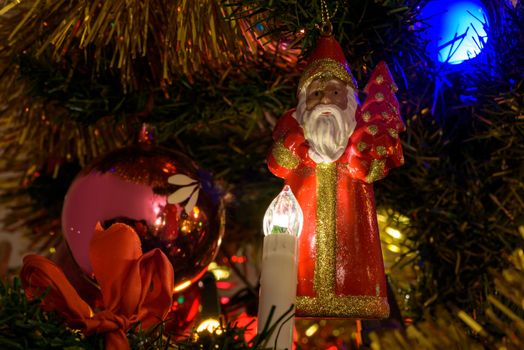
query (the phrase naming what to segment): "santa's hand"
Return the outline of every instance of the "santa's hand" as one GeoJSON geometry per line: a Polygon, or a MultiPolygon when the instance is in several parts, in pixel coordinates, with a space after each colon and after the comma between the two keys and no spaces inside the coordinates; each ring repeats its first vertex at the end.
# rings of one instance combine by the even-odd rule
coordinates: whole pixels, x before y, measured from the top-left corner
{"type": "Polygon", "coordinates": [[[287,134],[282,138],[282,143],[284,147],[291,151],[291,152],[302,160],[307,157],[308,150],[308,146],[303,134],[298,132],[291,132],[287,134]]]}

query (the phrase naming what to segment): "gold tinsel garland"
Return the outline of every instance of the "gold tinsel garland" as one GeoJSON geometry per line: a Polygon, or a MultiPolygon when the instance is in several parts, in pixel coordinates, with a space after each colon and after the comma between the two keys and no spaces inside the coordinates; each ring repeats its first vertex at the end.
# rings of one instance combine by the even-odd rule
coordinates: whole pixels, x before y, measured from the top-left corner
{"type": "Polygon", "coordinates": [[[0,133],[0,167],[3,175],[0,179],[0,204],[11,211],[3,220],[3,230],[15,232],[24,231],[28,228],[32,228],[32,251],[39,251],[54,247],[61,238],[59,218],[49,214],[48,209],[34,204],[25,189],[44,172],[54,177],[58,175],[61,165],[65,162],[75,161],[82,165],[99,156],[128,143],[130,126],[124,121],[118,123],[110,116],[102,118],[95,123],[87,126],[62,116],[68,112],[55,102],[27,96],[23,93],[27,84],[17,80],[17,72],[14,70],[4,75],[4,82],[10,79],[14,82],[9,85],[12,89],[0,89],[0,133]]]}
{"type": "Polygon", "coordinates": [[[123,88],[142,88],[144,82],[150,80],[162,86],[171,84],[176,77],[184,76],[191,80],[196,76],[205,74],[206,70],[223,70],[235,63],[244,63],[256,59],[258,53],[269,50],[275,52],[287,62],[296,63],[296,52],[288,52],[268,39],[262,39],[245,17],[236,19],[233,14],[239,8],[217,0],[141,1],[116,0],[112,1],[46,1],[42,0],[24,1],[9,1],[3,8],[0,1],[0,34],[5,44],[0,49],[8,56],[13,57],[28,49],[36,57],[40,57],[51,49],[53,61],[60,62],[71,52],[78,49],[84,52],[95,69],[99,70],[103,64],[119,71],[123,88]],[[150,72],[144,77],[144,65],[150,72]]]}
{"type": "Polygon", "coordinates": [[[125,122],[118,123],[109,116],[100,119],[92,125],[86,125],[66,118],[67,110],[55,101],[46,101],[42,99],[25,95],[26,83],[17,79],[18,71],[14,69],[3,77],[2,82],[7,84],[11,89],[0,89],[0,101],[3,101],[0,112],[0,129],[2,136],[0,143],[3,159],[2,170],[13,164],[7,161],[25,156],[30,162],[23,164],[26,171],[26,176],[31,176],[39,167],[57,164],[51,171],[55,175],[61,162],[75,159],[82,165],[98,156],[123,145],[128,141],[129,127],[125,122]]]}
{"type": "MultiPolygon", "coordinates": [[[[498,294],[487,297],[488,306],[481,322],[479,317],[473,317],[462,310],[456,310],[449,312],[441,309],[433,316],[425,315],[424,321],[409,326],[405,332],[399,330],[387,331],[380,333],[372,333],[371,338],[373,342],[371,348],[375,350],[387,349],[392,350],[407,350],[414,349],[427,350],[450,349],[481,349],[516,350],[524,348],[524,249],[518,248],[509,258],[510,266],[502,271],[492,273],[498,294]],[[493,329],[497,329],[498,335],[493,334],[493,329]]],[[[524,226],[520,226],[519,230],[524,239],[524,226]]]]}
{"type": "MultiPolygon", "coordinates": [[[[93,83],[108,76],[108,71],[117,72],[115,78],[120,80],[121,90],[114,91],[114,85],[108,86],[110,96],[119,99],[138,89],[142,95],[149,95],[151,103],[156,95],[172,98],[167,91],[167,85],[182,78],[190,83],[198,76],[211,79],[210,75],[227,77],[231,73],[232,64],[249,62],[253,64],[296,65],[298,50],[287,50],[286,45],[259,37],[262,33],[249,24],[245,16],[249,11],[243,9],[243,18],[234,19],[233,13],[240,9],[217,0],[194,1],[78,1],[17,1],[0,2],[0,106],[1,148],[5,157],[22,154],[32,155],[30,163],[42,168],[52,155],[59,162],[64,159],[78,159],[81,164],[130,140],[136,131],[126,134],[128,124],[141,125],[137,120],[151,113],[153,106],[149,102],[144,111],[133,111],[118,117],[110,109],[99,112],[107,115],[95,124],[88,121],[85,112],[79,111],[75,122],[69,114],[79,106],[65,108],[64,101],[55,100],[55,94],[47,91],[39,96],[39,89],[30,73],[21,74],[18,60],[22,57],[36,66],[35,72],[48,69],[49,78],[53,78],[53,70],[59,70],[64,77],[60,86],[51,88],[69,97],[73,94],[69,84],[86,84],[85,89],[95,92],[87,97],[100,104],[104,92],[93,83]],[[71,78],[79,75],[82,79],[81,83],[71,78]],[[115,119],[123,120],[122,125],[116,125],[115,119]]],[[[90,102],[86,101],[88,113],[90,102]]]]}
{"type": "Polygon", "coordinates": [[[10,179],[1,178],[2,199],[14,212],[5,223],[7,231],[22,227],[31,227],[35,241],[52,239],[52,232],[59,232],[59,223],[42,208],[37,208],[24,190],[43,172],[56,178],[62,163],[72,161],[84,165],[99,156],[134,141],[141,124],[154,110],[154,101],[162,100],[170,106],[179,98],[169,85],[188,87],[196,80],[216,80],[239,76],[239,85],[243,84],[235,66],[294,68],[299,51],[288,50],[285,44],[261,36],[263,28],[252,26],[248,19],[249,9],[242,9],[241,18],[235,18],[238,5],[213,0],[191,1],[186,0],[174,1],[86,1],[0,0],[0,151],[2,172],[14,172],[10,179]],[[137,103],[140,98],[147,98],[146,104],[137,103]]]}

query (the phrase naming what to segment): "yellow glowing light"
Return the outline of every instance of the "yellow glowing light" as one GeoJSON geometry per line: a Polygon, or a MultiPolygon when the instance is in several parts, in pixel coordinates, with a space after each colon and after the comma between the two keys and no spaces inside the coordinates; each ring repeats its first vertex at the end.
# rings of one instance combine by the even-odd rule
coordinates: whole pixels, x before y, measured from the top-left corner
{"type": "Polygon", "coordinates": [[[399,253],[401,250],[399,246],[393,244],[389,244],[387,247],[389,250],[395,253],[399,253]]]}
{"type": "Polygon", "coordinates": [[[305,331],[305,335],[308,337],[310,337],[312,336],[317,332],[319,328],[319,324],[317,323],[316,323],[312,325],[305,331]]]}
{"type": "Polygon", "coordinates": [[[227,280],[230,276],[230,272],[226,267],[216,264],[216,262],[211,262],[208,266],[208,270],[213,273],[214,276],[217,281],[227,280]]]}
{"type": "Polygon", "coordinates": [[[460,319],[464,322],[477,333],[483,334],[484,333],[485,334],[483,327],[467,314],[464,311],[460,310],[457,315],[460,319]]]}
{"type": "Polygon", "coordinates": [[[50,254],[54,254],[56,251],[57,250],[53,247],[51,247],[50,249],[49,247],[49,252],[50,254]]]}
{"type": "Polygon", "coordinates": [[[185,289],[191,285],[191,281],[186,281],[174,287],[174,292],[179,292],[185,289]]]}
{"type": "Polygon", "coordinates": [[[385,230],[385,232],[394,238],[399,239],[402,237],[402,233],[398,230],[391,227],[386,227],[385,230]]]}
{"type": "Polygon", "coordinates": [[[283,189],[271,203],[266,211],[263,220],[263,227],[264,235],[267,236],[273,234],[290,234],[298,237],[302,231],[303,221],[303,212],[291,189],[288,185],[285,185],[283,189]]]}
{"type": "Polygon", "coordinates": [[[193,209],[193,216],[195,219],[199,217],[200,211],[198,207],[196,205],[193,209]]]}
{"type": "Polygon", "coordinates": [[[200,333],[204,331],[208,331],[210,333],[222,334],[222,331],[220,328],[220,323],[217,319],[210,318],[201,322],[197,328],[197,332],[200,333]]]}
{"type": "Polygon", "coordinates": [[[383,223],[387,222],[387,216],[379,213],[378,212],[377,217],[378,221],[383,223]]]}
{"type": "Polygon", "coordinates": [[[403,224],[409,224],[410,220],[409,218],[403,215],[399,215],[398,217],[398,221],[403,224]]]}

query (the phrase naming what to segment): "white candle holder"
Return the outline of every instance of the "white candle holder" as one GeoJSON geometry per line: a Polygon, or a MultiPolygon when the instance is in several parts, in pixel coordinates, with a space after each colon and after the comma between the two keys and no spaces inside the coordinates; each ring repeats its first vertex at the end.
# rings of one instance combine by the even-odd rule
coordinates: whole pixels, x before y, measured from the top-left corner
{"type": "MultiPolygon", "coordinates": [[[[293,314],[297,284],[297,251],[298,237],[302,229],[303,221],[303,213],[289,186],[286,185],[280,193],[271,203],[264,216],[263,227],[265,235],[263,249],[261,283],[259,301],[258,326],[259,333],[265,328],[273,307],[274,309],[270,322],[270,326],[293,307],[293,314]]],[[[294,324],[294,315],[283,319],[281,323],[277,325],[269,337],[267,345],[275,349],[291,349],[294,324]]]]}

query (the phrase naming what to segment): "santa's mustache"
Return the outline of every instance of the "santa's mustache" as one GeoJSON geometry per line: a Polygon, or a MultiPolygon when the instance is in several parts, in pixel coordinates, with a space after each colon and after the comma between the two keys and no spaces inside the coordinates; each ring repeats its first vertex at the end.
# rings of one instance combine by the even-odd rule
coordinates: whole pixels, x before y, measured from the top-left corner
{"type": "Polygon", "coordinates": [[[330,136],[334,137],[337,143],[344,140],[338,139],[342,136],[347,135],[347,124],[344,119],[344,111],[339,106],[330,104],[331,105],[317,105],[311,110],[305,112],[304,119],[305,133],[306,138],[318,136],[318,132],[317,127],[332,129],[333,131],[330,136]],[[340,132],[335,132],[337,130],[340,132]]]}
{"type": "Polygon", "coordinates": [[[342,153],[347,145],[349,134],[348,130],[349,126],[348,121],[344,119],[345,115],[344,111],[335,105],[318,105],[310,111],[306,111],[303,119],[304,123],[303,127],[305,136],[311,148],[326,160],[333,160],[338,158],[342,153]]]}

